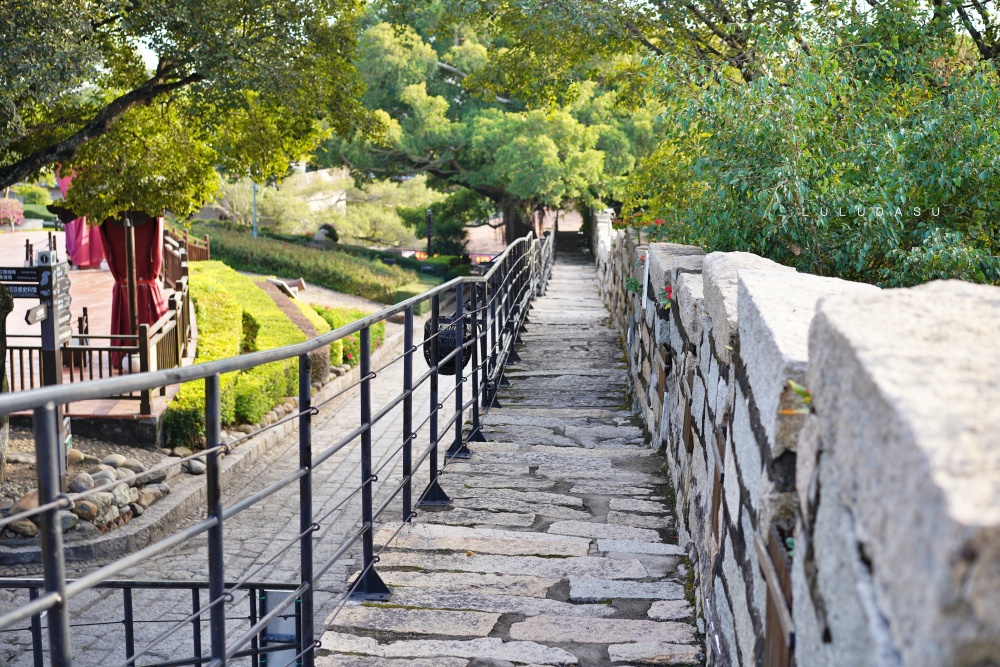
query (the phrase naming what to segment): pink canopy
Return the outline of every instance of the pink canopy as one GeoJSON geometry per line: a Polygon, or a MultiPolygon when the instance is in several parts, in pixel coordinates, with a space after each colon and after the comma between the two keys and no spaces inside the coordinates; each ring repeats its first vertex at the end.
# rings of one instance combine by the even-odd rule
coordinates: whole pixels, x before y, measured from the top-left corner
{"type": "MultiPolygon", "coordinates": [[[[104,257],[99,228],[86,225],[86,218],[80,217],[64,225],[66,250],[71,262],[76,266],[86,268],[100,266],[101,261],[104,257]]],[[[68,176],[57,175],[57,182],[63,196],[65,197],[73,177],[72,173],[68,176]]]]}
{"type": "MultiPolygon", "coordinates": [[[[163,218],[153,217],[134,212],[129,215],[134,225],[135,246],[137,320],[139,324],[153,324],[167,312],[167,305],[158,278],[163,262],[162,254],[163,218]]],[[[128,301],[126,243],[126,229],[122,224],[108,220],[99,227],[104,253],[115,281],[112,298],[112,313],[111,334],[136,334],[131,329],[128,301]]]]}

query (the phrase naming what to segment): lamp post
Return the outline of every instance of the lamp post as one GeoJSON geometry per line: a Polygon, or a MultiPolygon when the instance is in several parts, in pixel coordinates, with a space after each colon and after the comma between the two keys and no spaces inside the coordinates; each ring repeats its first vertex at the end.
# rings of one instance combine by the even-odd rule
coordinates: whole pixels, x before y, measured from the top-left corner
{"type": "Polygon", "coordinates": [[[253,238],[256,239],[257,237],[257,193],[258,187],[256,182],[253,182],[253,203],[252,207],[253,211],[252,215],[253,217],[253,238]]]}

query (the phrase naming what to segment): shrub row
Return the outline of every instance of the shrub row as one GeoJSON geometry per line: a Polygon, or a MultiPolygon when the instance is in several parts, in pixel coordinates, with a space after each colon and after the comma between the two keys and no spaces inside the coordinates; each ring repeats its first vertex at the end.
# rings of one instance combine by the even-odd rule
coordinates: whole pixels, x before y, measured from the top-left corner
{"type": "MultiPolygon", "coordinates": [[[[293,303],[299,308],[316,329],[319,335],[325,334],[332,330],[330,323],[321,315],[317,311],[315,307],[310,305],[301,299],[292,299],[293,303]]],[[[331,366],[339,366],[343,364],[343,340],[337,340],[330,344],[329,349],[330,362],[331,366]]]]}
{"type": "Polygon", "coordinates": [[[308,281],[327,288],[372,299],[384,303],[393,303],[397,288],[416,279],[416,273],[379,262],[338,252],[331,252],[267,238],[253,239],[249,234],[212,227],[198,227],[198,233],[209,233],[212,241],[212,256],[239,270],[290,277],[301,277],[308,281]]]}
{"type": "MultiPolygon", "coordinates": [[[[241,353],[243,311],[236,298],[212,282],[194,278],[192,273],[192,294],[198,327],[198,344],[196,364],[235,356],[241,353]]],[[[205,430],[205,392],[204,381],[184,383],[167,408],[165,415],[165,425],[168,442],[177,445],[192,445],[205,430]]],[[[235,386],[238,373],[229,373],[220,377],[221,412],[223,423],[233,423],[235,416],[235,386]]]]}
{"type": "MultiPolygon", "coordinates": [[[[191,263],[190,286],[198,317],[199,334],[197,363],[303,342],[306,336],[285,315],[265,292],[257,287],[251,279],[238,273],[220,261],[191,263]]],[[[288,396],[297,393],[297,362],[293,359],[259,366],[223,380],[223,424],[258,422],[265,413],[288,396]]],[[[193,443],[204,430],[204,385],[200,382],[183,386],[168,409],[166,419],[170,441],[175,444],[193,443]]]]}
{"type": "MultiPolygon", "coordinates": [[[[350,324],[370,314],[360,309],[338,307],[336,308],[314,305],[316,312],[327,321],[333,330],[350,324]]],[[[341,363],[346,363],[353,367],[360,363],[360,332],[356,332],[342,339],[343,348],[343,359],[341,363]]],[[[385,339],[385,321],[374,323],[370,328],[370,350],[373,351],[381,346],[385,339]]]]}

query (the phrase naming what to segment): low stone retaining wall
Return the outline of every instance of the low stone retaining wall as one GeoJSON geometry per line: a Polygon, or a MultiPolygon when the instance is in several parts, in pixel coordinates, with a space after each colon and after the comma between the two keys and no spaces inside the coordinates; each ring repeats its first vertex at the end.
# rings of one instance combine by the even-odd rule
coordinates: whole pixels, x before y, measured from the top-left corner
{"type": "Polygon", "coordinates": [[[640,242],[634,232],[611,231],[609,216],[599,215],[592,243],[604,298],[626,345],[638,407],[655,446],[665,448],[675,489],[680,538],[694,565],[699,616],[703,619],[709,665],[983,667],[1000,664],[1000,307],[1000,288],[950,281],[894,290],[804,274],[748,253],[708,253],[693,246],[640,242]],[[670,289],[669,305],[659,303],[664,286],[670,289]]]}

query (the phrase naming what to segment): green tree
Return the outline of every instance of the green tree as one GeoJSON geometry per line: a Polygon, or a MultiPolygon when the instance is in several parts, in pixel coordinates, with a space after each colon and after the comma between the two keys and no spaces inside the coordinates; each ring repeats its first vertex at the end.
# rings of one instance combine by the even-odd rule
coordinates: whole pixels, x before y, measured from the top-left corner
{"type": "Polygon", "coordinates": [[[358,65],[370,90],[378,90],[379,114],[387,128],[386,141],[379,143],[358,138],[352,143],[333,138],[318,159],[321,164],[346,164],[357,173],[391,177],[426,173],[445,186],[463,186],[492,201],[502,213],[509,241],[533,229],[532,214],[543,207],[560,207],[571,203],[587,207],[619,193],[624,176],[651,141],[653,113],[646,109],[625,114],[616,109],[610,93],[600,91],[592,84],[578,83],[580,99],[572,106],[527,110],[513,101],[495,97],[488,100],[473,96],[463,85],[465,78],[487,63],[486,48],[469,36],[438,54],[411,26],[397,29],[379,23],[364,31],[362,51],[375,60],[358,65]],[[411,60],[401,56],[402,52],[414,54],[411,60]],[[417,68],[413,61],[429,64],[417,68]]]}
{"type": "Polygon", "coordinates": [[[77,168],[75,189],[93,186],[91,192],[73,195],[78,205],[94,205],[94,218],[128,202],[150,211],[164,201],[179,209],[180,191],[203,197],[209,179],[201,167],[209,159],[231,171],[263,180],[287,169],[287,163],[318,141],[317,124],[322,119],[334,133],[371,133],[378,128],[360,104],[362,88],[352,63],[361,11],[361,0],[170,0],[158,3],[81,0],[13,0],[0,4],[0,160],[0,189],[30,177],[57,162],[77,168]],[[157,169],[161,178],[171,179],[174,195],[138,200],[134,192],[100,197],[98,181],[113,189],[126,175],[122,168],[138,169],[142,154],[175,157],[164,145],[145,146],[181,136],[189,148],[199,145],[190,168],[176,160],[140,170],[138,179],[146,184],[157,169]],[[97,158],[110,158],[116,166],[105,168],[97,158]],[[186,172],[183,177],[170,175],[178,168],[186,172]],[[128,128],[141,134],[130,138],[128,128]]]}
{"type": "Polygon", "coordinates": [[[1000,79],[992,67],[970,56],[955,33],[916,6],[908,11],[895,8],[862,15],[846,11],[835,21],[819,15],[810,23],[808,47],[788,43],[779,35],[761,41],[760,57],[770,64],[769,72],[748,84],[729,78],[708,76],[671,59],[663,61],[661,96],[666,102],[664,142],[633,177],[625,210],[662,239],[693,242],[715,250],[747,250],[809,272],[895,286],[948,277],[977,281],[997,281],[1000,264],[1000,210],[1000,79]]]}

